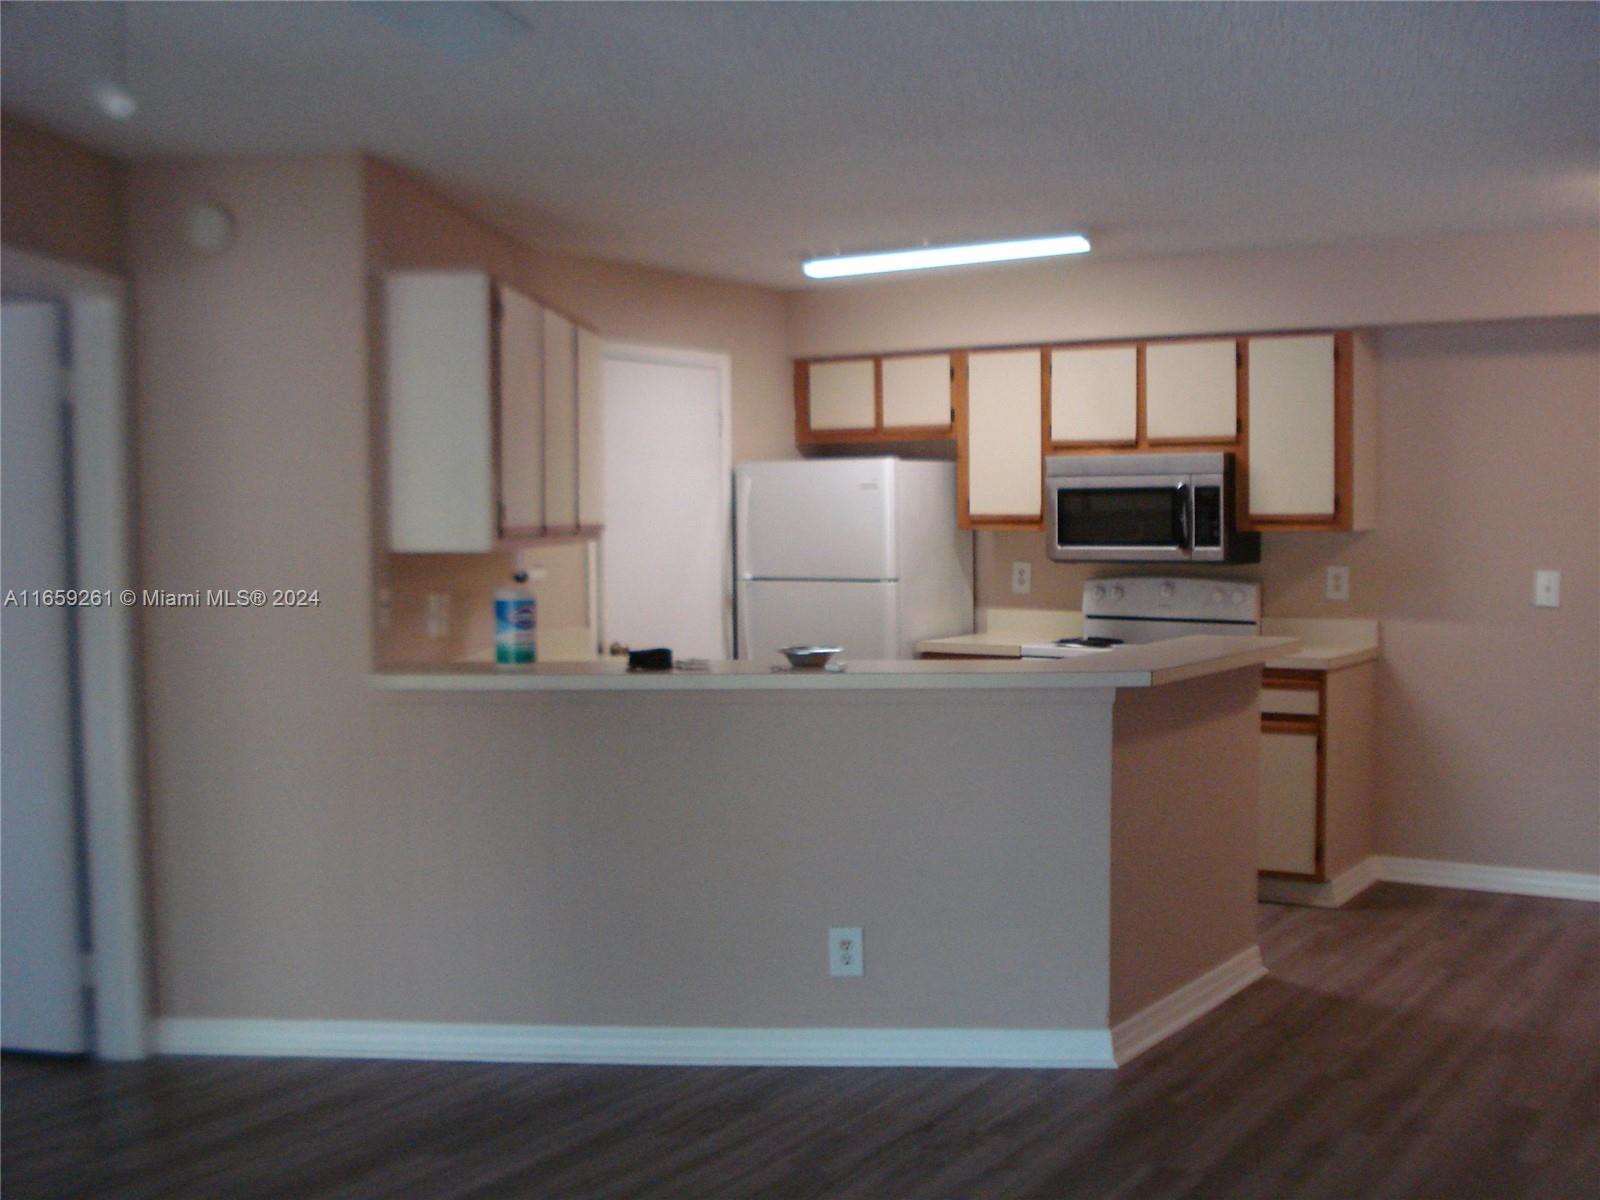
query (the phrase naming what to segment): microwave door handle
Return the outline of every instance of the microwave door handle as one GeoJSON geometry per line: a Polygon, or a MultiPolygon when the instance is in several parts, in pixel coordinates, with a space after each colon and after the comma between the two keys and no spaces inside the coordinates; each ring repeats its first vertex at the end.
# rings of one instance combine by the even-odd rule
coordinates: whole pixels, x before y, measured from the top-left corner
{"type": "Polygon", "coordinates": [[[1178,520],[1180,548],[1184,553],[1192,553],[1193,547],[1190,529],[1190,509],[1191,499],[1187,483],[1179,483],[1175,489],[1178,494],[1178,520]]]}

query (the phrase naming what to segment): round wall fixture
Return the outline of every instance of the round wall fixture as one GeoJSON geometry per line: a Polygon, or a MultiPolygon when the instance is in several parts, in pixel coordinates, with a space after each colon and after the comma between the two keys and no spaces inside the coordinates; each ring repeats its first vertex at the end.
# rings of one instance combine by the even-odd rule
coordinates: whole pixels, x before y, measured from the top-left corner
{"type": "Polygon", "coordinates": [[[191,204],[185,214],[184,227],[186,241],[194,250],[211,255],[220,253],[232,243],[234,231],[234,221],[228,210],[214,201],[191,204]]]}

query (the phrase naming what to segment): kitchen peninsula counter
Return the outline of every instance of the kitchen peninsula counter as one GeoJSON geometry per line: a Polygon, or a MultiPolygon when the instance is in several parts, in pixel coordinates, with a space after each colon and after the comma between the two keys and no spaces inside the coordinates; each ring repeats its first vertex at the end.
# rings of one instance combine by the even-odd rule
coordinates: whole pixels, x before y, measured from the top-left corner
{"type": "MultiPolygon", "coordinates": [[[[857,661],[842,671],[772,671],[767,663],[714,662],[708,670],[629,674],[620,662],[556,663],[509,669],[473,664],[372,674],[370,683],[438,749],[437,804],[414,850],[442,908],[487,913],[447,953],[492,935],[495,967],[473,985],[471,1011],[503,1024],[477,1052],[535,1061],[856,1065],[1116,1067],[1265,974],[1256,943],[1256,851],[1261,669],[1294,639],[1197,636],[1054,661],[857,661]],[[834,926],[863,929],[864,977],[830,978],[824,940],[834,926]],[[499,834],[445,871],[434,862],[490,811],[499,834]]],[[[400,820],[385,835],[410,836],[400,820]]]]}
{"type": "Polygon", "coordinates": [[[370,678],[375,687],[393,691],[527,692],[600,691],[711,691],[880,690],[1149,688],[1261,665],[1283,657],[1297,645],[1293,638],[1193,636],[1155,643],[1120,646],[1104,652],[1066,660],[990,660],[846,661],[843,670],[796,670],[761,662],[715,661],[703,670],[629,671],[621,661],[563,662],[510,667],[478,663],[375,671],[370,678]]]}

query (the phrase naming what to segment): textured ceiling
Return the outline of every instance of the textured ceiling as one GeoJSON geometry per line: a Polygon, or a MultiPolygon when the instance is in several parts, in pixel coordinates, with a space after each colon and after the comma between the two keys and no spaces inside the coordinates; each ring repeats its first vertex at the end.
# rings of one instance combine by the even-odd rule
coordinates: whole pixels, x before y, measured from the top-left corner
{"type": "Polygon", "coordinates": [[[416,6],[352,3],[67,4],[17,0],[0,8],[0,99],[11,110],[125,157],[369,150],[430,174],[474,208],[545,246],[782,287],[806,286],[797,265],[806,254],[1086,230],[1100,255],[1139,255],[1594,223],[1600,218],[1600,4],[749,4],[573,4],[416,6]],[[141,109],[125,126],[100,116],[86,99],[90,81],[113,68],[119,13],[128,19],[130,82],[141,109]]]}

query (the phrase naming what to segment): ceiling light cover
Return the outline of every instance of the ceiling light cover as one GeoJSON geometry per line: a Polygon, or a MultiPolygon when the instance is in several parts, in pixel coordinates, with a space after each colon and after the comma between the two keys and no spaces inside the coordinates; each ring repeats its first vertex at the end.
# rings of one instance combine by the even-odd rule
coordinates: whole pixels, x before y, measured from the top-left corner
{"type": "Polygon", "coordinates": [[[1073,234],[1030,239],[912,249],[868,254],[829,257],[806,260],[802,265],[803,273],[814,280],[851,276],[1087,253],[1091,248],[1088,239],[1081,235],[1073,234]]]}

